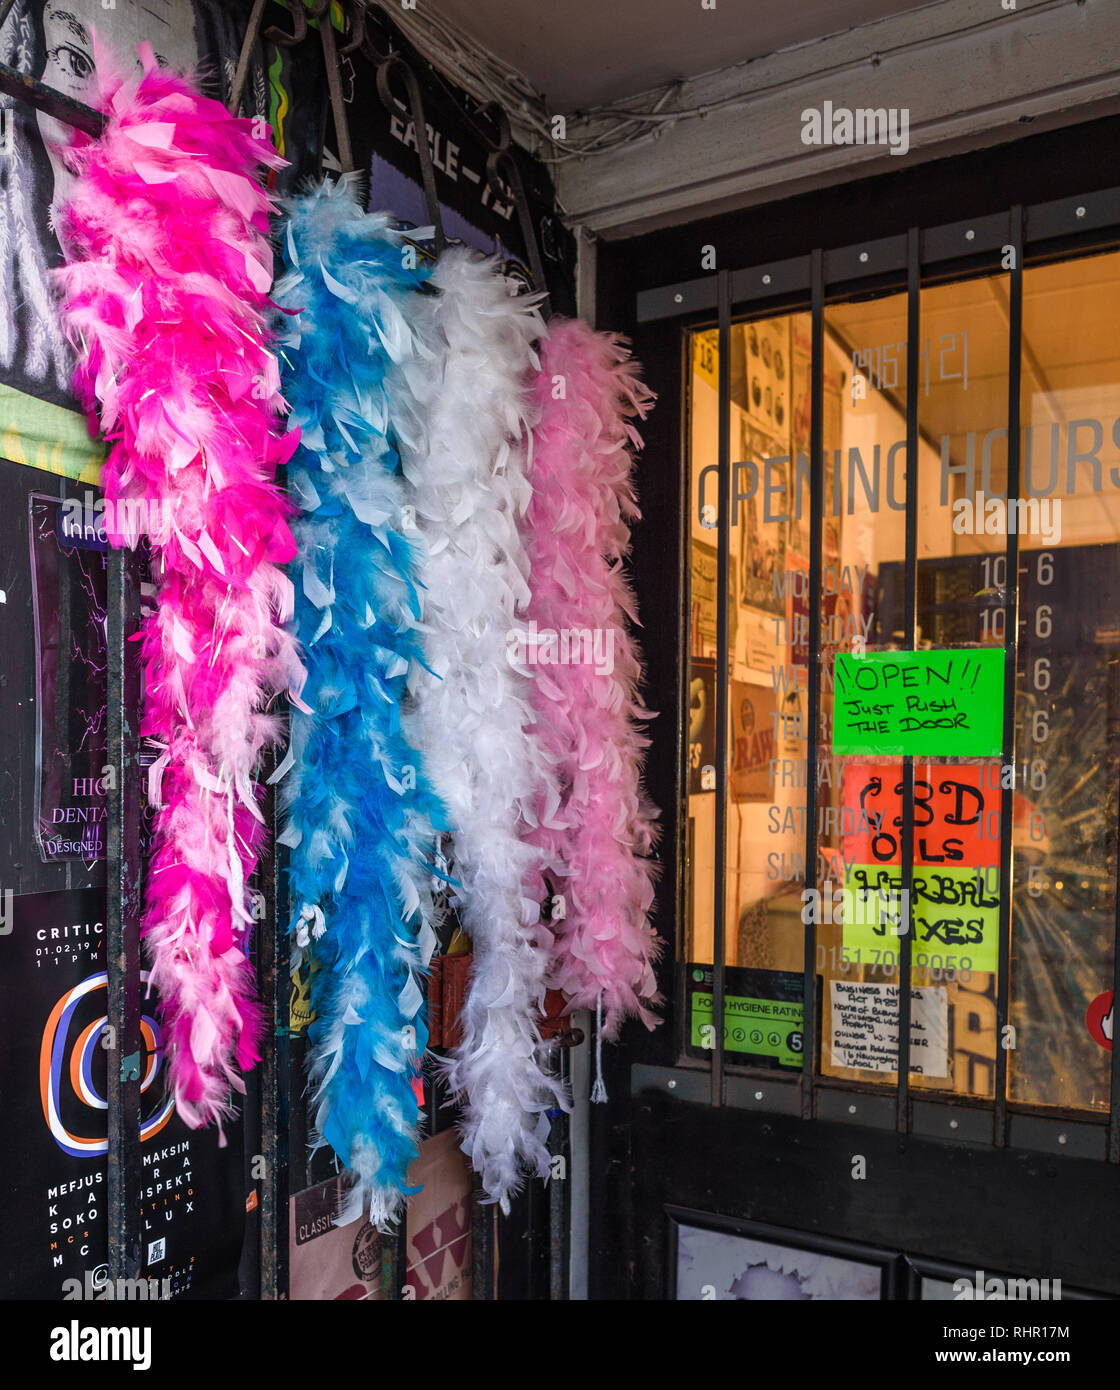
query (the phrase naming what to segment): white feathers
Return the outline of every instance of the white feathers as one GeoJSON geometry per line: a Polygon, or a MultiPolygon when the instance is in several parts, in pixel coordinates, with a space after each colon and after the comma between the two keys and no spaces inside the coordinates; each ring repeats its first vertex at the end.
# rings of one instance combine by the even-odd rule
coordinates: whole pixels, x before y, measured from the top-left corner
{"type": "Polygon", "coordinates": [[[460,885],[457,906],[473,947],[473,964],[462,1021],[462,1039],[448,1067],[448,1080],[464,1102],[462,1142],[491,1200],[507,1207],[525,1174],[547,1175],[547,1110],[567,1105],[561,1084],[540,1067],[535,1012],[543,999],[548,931],[540,922],[540,905],[523,897],[523,883],[540,870],[540,853],[521,837],[533,804],[554,804],[558,797],[550,764],[529,728],[534,722],[527,677],[511,660],[509,636],[528,597],[528,560],[516,525],[530,498],[525,457],[533,421],[528,390],[534,340],[545,331],[533,300],[515,295],[513,283],[473,252],[456,249],[445,253],[431,281],[441,293],[425,305],[437,351],[429,368],[410,365],[408,387],[427,432],[426,442],[401,451],[420,533],[426,545],[425,648],[432,671],[414,670],[402,718],[411,743],[425,750],[427,771],[455,826],[450,875],[460,885]]]}

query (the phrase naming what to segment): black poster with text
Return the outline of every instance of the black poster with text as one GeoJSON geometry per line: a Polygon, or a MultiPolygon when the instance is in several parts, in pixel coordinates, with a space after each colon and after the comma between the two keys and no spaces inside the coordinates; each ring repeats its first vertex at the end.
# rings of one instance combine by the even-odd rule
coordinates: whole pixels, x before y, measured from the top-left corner
{"type": "MultiPolygon", "coordinates": [[[[0,1299],[72,1299],[105,1276],[107,1249],[106,1065],[120,1054],[107,1049],[103,892],[84,889],[16,897],[11,931],[0,939],[0,955],[5,981],[6,1042],[0,1050],[0,1087],[5,1117],[0,1147],[0,1299]]],[[[156,995],[147,993],[147,971],[142,972],[142,1161],[137,1187],[141,1221],[141,1277],[157,1281],[159,1297],[235,1298],[245,1218],[241,1121],[226,1124],[224,1149],[215,1130],[190,1131],[176,1116],[165,1086],[166,1069],[159,1047],[156,995]]]]}

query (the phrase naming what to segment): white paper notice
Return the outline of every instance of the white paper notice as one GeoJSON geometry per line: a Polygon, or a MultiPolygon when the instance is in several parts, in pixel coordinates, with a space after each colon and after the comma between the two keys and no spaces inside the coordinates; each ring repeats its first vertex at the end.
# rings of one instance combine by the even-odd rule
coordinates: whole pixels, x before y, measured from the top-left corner
{"type": "MultiPolygon", "coordinates": [[[[898,986],[833,980],[831,984],[832,1020],[832,1060],[835,1065],[884,1072],[896,1072],[898,1045],[898,986]]],[[[944,1077],[947,1073],[947,990],[943,987],[911,987],[910,1067],[913,1072],[930,1077],[944,1077]]]]}

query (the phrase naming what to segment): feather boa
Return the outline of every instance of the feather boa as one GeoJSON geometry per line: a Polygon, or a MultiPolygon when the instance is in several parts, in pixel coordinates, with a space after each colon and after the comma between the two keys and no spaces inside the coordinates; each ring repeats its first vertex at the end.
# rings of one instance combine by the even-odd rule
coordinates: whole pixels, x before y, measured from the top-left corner
{"type": "Polygon", "coordinates": [[[292,848],[290,877],[297,943],[312,950],[312,1078],[316,1141],[328,1144],[355,1178],[339,1219],[354,1220],[366,1210],[381,1228],[399,1215],[407,1168],[416,1151],[417,1099],[413,1087],[428,1040],[423,1015],[423,975],[436,940],[431,865],[436,833],[447,829],[445,814],[425,779],[421,758],[400,732],[400,709],[410,665],[423,660],[416,633],[421,611],[414,547],[405,531],[395,435],[419,436],[408,410],[407,374],[421,350],[405,319],[423,275],[404,266],[401,242],[382,217],[364,214],[349,179],[290,201],[286,241],[289,272],[274,292],[281,307],[302,311],[291,320],[286,388],[303,439],[290,470],[291,487],[304,512],[297,520],[297,632],[306,649],[309,678],[304,694],[312,713],[292,715],[293,770],[284,791],[289,816],[281,840],[292,848]]]}
{"type": "Polygon", "coordinates": [[[237,1071],[254,1063],[260,1019],[251,997],[246,889],[265,830],[253,778],[260,752],[278,738],[278,721],[265,712],[275,695],[303,679],[295,644],[280,624],[291,611],[291,584],[278,567],[294,554],[286,504],[273,479],[296,441],[278,430],[279,372],[265,327],[272,258],[267,239],[270,202],[255,177],[259,165],[283,165],[266,140],[182,79],[160,70],[146,44],[141,78],[108,86],[105,130],[99,141],[82,141],[67,154],[80,177],[61,225],[70,264],[60,271],[67,333],[79,353],[75,388],[88,410],[99,402],[102,432],[113,446],[103,473],[111,542],[132,545],[146,528],[158,556],[159,609],[142,631],[147,696],[140,731],[163,746],[150,786],[159,808],[142,928],[152,960],[151,981],[160,993],[166,1051],[179,1114],[194,1127],[231,1112],[229,1089],[245,1090],[237,1071]]]}
{"type": "Polygon", "coordinates": [[[447,1068],[451,1087],[466,1101],[461,1124],[464,1145],[490,1199],[507,1207],[526,1170],[541,1177],[548,1172],[548,1109],[566,1104],[561,1084],[541,1070],[535,1010],[542,999],[548,932],[541,924],[541,900],[526,897],[521,887],[540,866],[540,855],[524,834],[523,818],[559,799],[551,769],[533,733],[528,677],[509,660],[509,634],[529,596],[527,557],[516,525],[531,495],[525,472],[532,413],[528,382],[543,324],[532,301],[516,296],[514,284],[473,252],[451,250],[442,257],[431,282],[442,292],[431,310],[447,347],[440,372],[430,373],[423,384],[429,436],[426,449],[403,456],[429,558],[425,569],[427,649],[432,672],[420,671],[412,710],[405,713],[418,745],[428,749],[430,770],[455,826],[454,863],[461,920],[472,942],[473,962],[462,1019],[462,1038],[447,1068]]]}
{"type": "Polygon", "coordinates": [[[630,447],[642,445],[630,417],[644,418],[652,401],[619,338],[595,332],[580,320],[552,320],[534,389],[540,416],[535,432],[527,531],[533,577],[531,625],[523,635],[533,676],[532,696],[546,747],[557,760],[565,799],[560,816],[547,819],[533,835],[564,898],[564,914],[554,918],[548,984],[564,992],[573,1007],[599,1007],[605,1011],[601,1034],[611,1039],[625,1016],[637,1015],[651,1028],[658,1021],[651,1009],[659,1003],[653,966],[661,945],[648,922],[654,896],[655,864],[647,858],[656,840],[655,811],[641,789],[642,760],[649,741],[635,724],[652,716],[639,700],[640,656],[625,619],[637,622],[636,605],[622,568],[629,549],[629,523],[639,516],[632,484],[630,447]]]}

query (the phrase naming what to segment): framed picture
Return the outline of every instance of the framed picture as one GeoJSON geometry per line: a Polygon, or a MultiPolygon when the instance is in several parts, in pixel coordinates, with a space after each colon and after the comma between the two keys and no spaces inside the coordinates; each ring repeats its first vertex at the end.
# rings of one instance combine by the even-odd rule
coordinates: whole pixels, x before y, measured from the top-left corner
{"type": "Polygon", "coordinates": [[[875,1301],[894,1298],[899,1258],[895,1252],[852,1242],[679,1208],[665,1207],[670,1226],[669,1267],[671,1301],[875,1301]]]}
{"type": "Polygon", "coordinates": [[[1095,1301],[1106,1296],[1069,1286],[1052,1277],[1018,1276],[906,1254],[903,1298],[913,1301],[1095,1301]]]}

